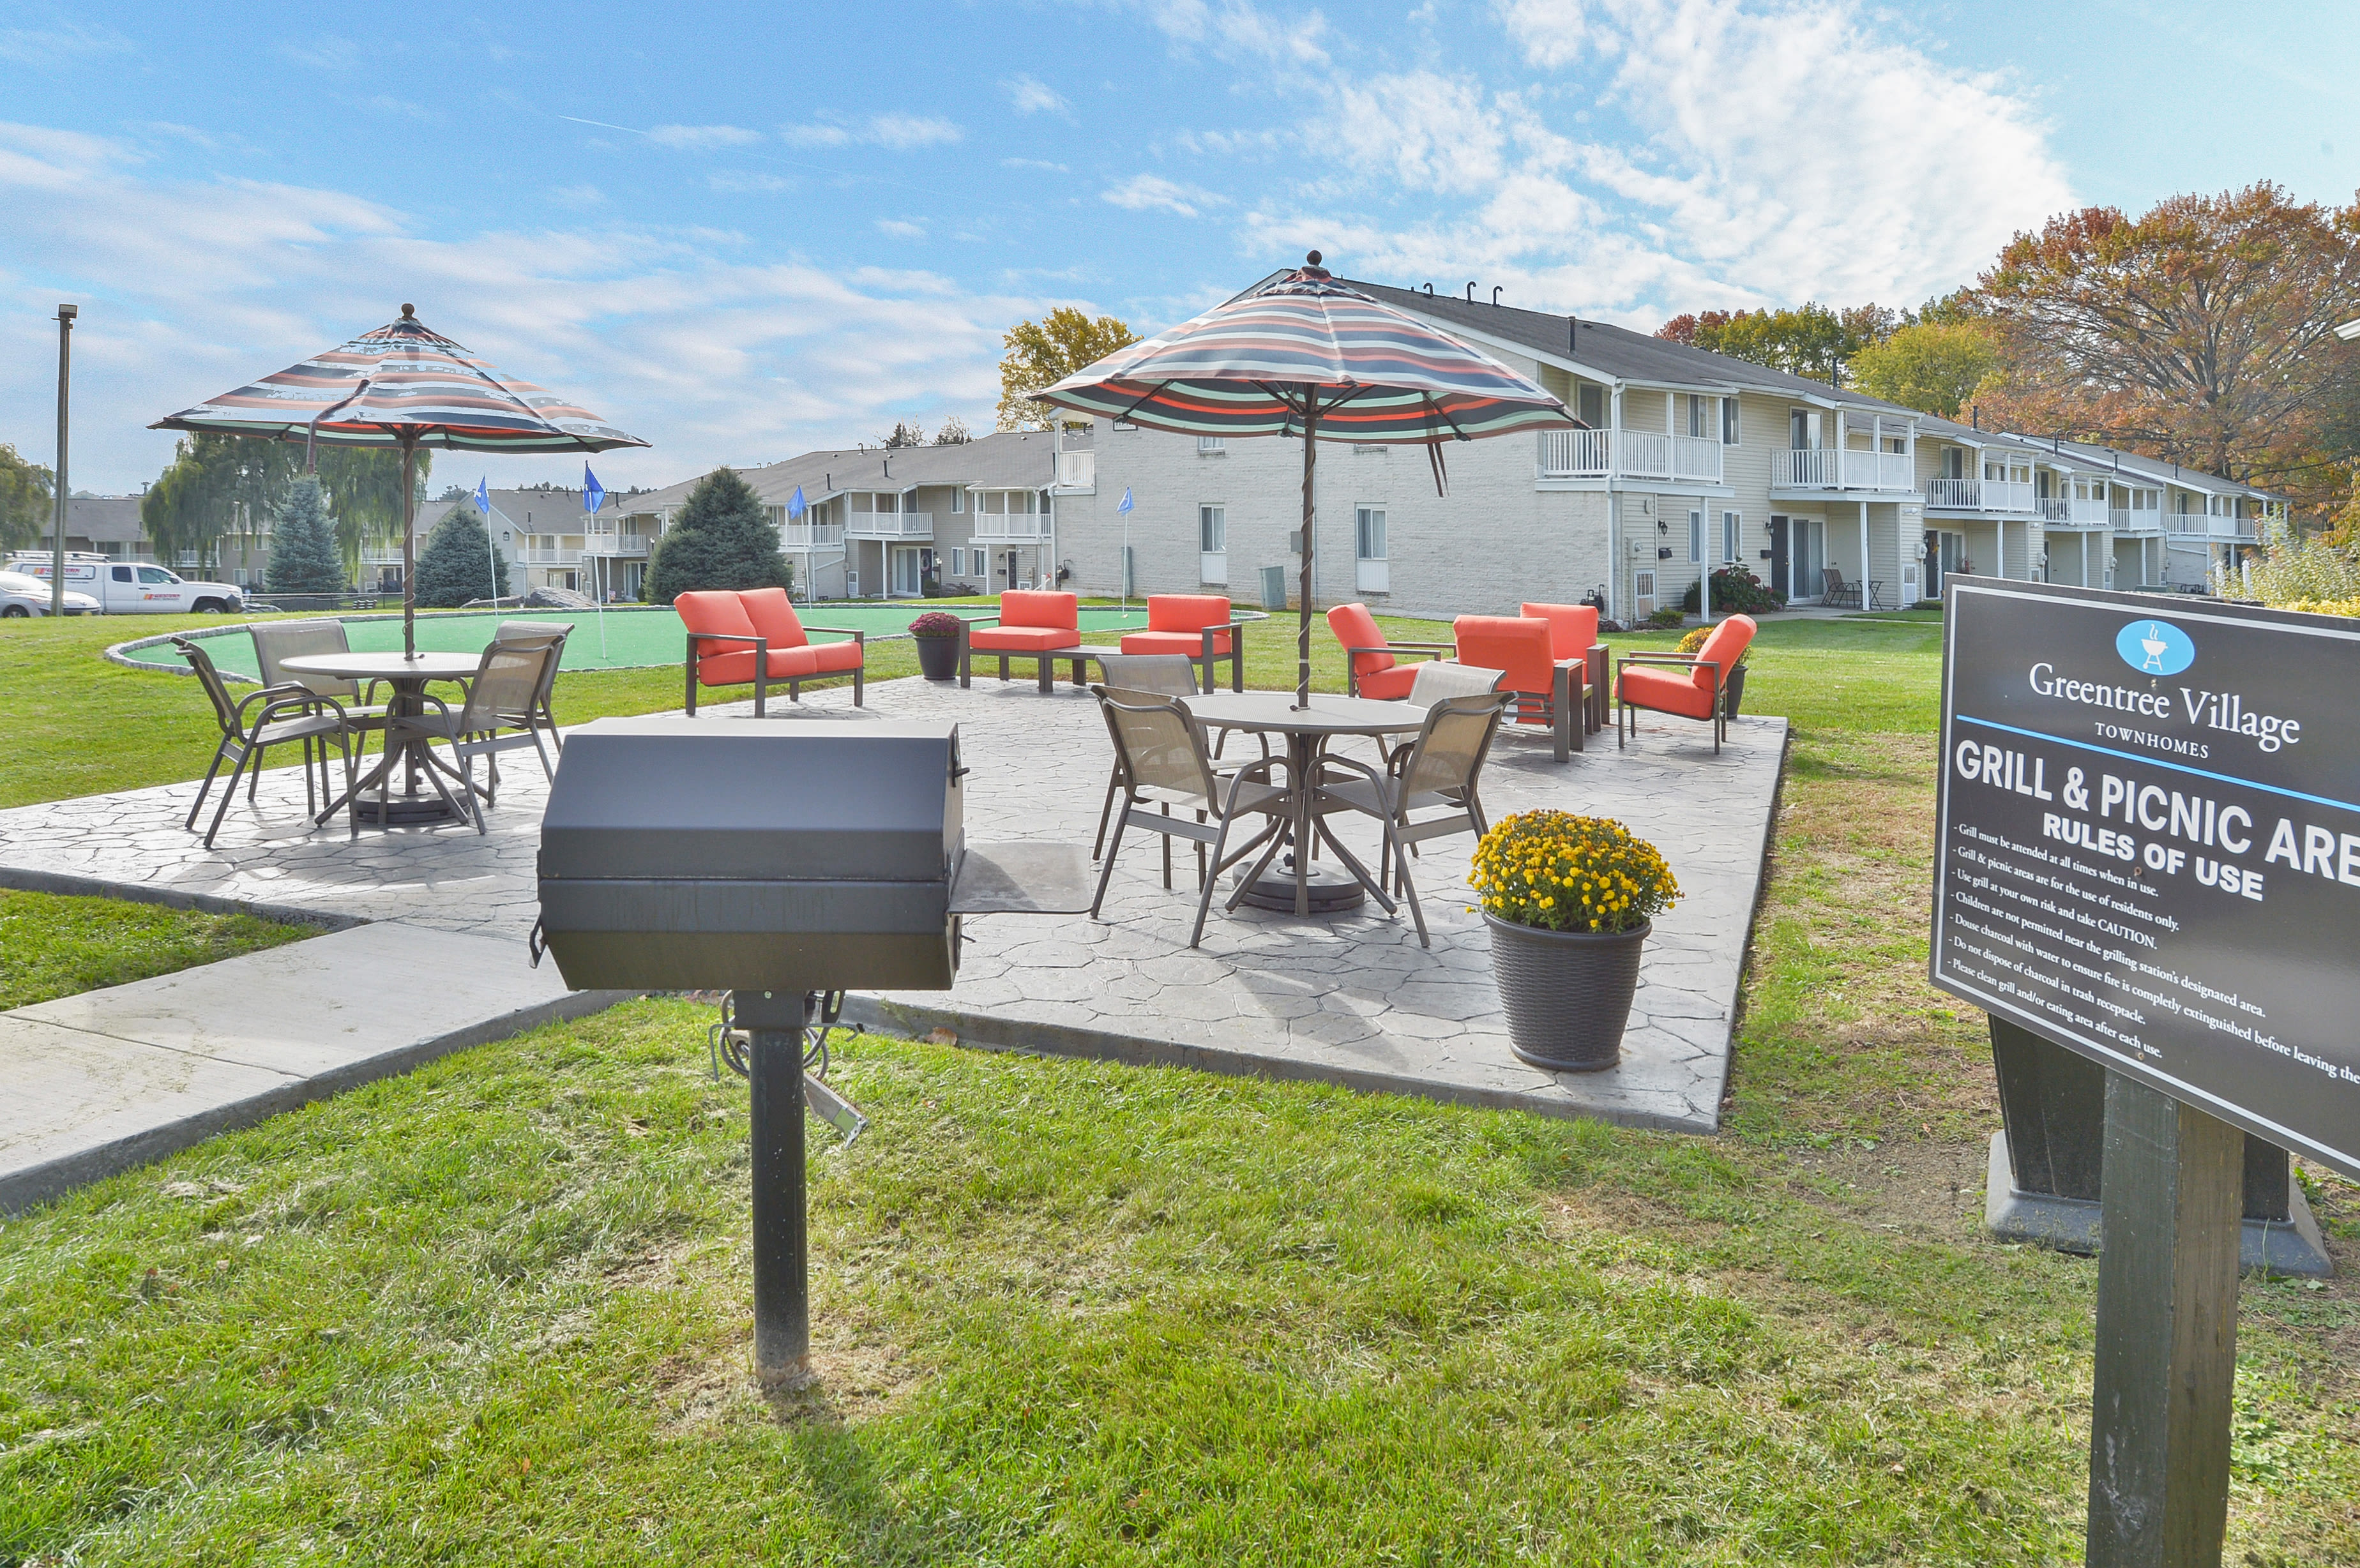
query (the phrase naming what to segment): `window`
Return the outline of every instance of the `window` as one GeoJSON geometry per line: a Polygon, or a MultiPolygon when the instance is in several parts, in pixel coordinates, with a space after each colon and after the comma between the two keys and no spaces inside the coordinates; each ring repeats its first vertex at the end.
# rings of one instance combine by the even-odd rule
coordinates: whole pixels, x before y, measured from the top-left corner
{"type": "MultiPolygon", "coordinates": [[[[146,584],[169,584],[178,581],[171,572],[155,566],[142,566],[138,570],[140,583],[146,584]]],[[[183,551],[184,555],[193,553],[183,551]]]]}
{"type": "Polygon", "coordinates": [[[126,566],[115,566],[111,569],[112,579],[116,582],[129,583],[135,581],[134,568],[126,566]]]}
{"type": "Polygon", "coordinates": [[[964,548],[953,547],[947,550],[949,574],[955,577],[965,575],[964,548]]]}
{"type": "Polygon", "coordinates": [[[1741,441],[1740,406],[1738,397],[1732,397],[1721,398],[1721,439],[1724,445],[1738,445],[1741,441]]]}
{"type": "Polygon", "coordinates": [[[1961,479],[1965,477],[1964,469],[1965,453],[1963,449],[1952,447],[1944,449],[1942,455],[1942,467],[1943,476],[1952,479],[1961,479]]]}
{"type": "Polygon", "coordinates": [[[1691,507],[1688,515],[1688,559],[1691,563],[1703,563],[1705,549],[1705,513],[1702,507],[1691,507]]]}
{"type": "Polygon", "coordinates": [[[1200,552],[1207,554],[1219,554],[1226,552],[1226,511],[1223,506],[1200,506],[1200,552]]]}
{"type": "Polygon", "coordinates": [[[1382,508],[1361,507],[1356,510],[1356,555],[1359,560],[1372,561],[1388,559],[1387,528],[1387,512],[1382,508]]]}
{"type": "Polygon", "coordinates": [[[965,513],[966,508],[966,492],[964,488],[956,486],[952,489],[950,500],[950,512],[955,515],[965,513]]]}
{"type": "Polygon", "coordinates": [[[1200,455],[1220,453],[1225,452],[1225,438],[1217,436],[1198,436],[1196,442],[1196,450],[1200,455]]]}
{"type": "Polygon", "coordinates": [[[1604,428],[1606,423],[1606,387],[1593,383],[1585,383],[1579,386],[1577,399],[1577,414],[1583,423],[1594,429],[1604,428]]]}
{"type": "Polygon", "coordinates": [[[1711,427],[1709,408],[1712,399],[1700,395],[1687,395],[1686,405],[1687,433],[1690,438],[1704,439],[1710,433],[1711,427]]]}
{"type": "Polygon", "coordinates": [[[1743,517],[1741,512],[1724,511],[1722,515],[1722,546],[1721,558],[1726,563],[1740,561],[1743,517]]]}
{"type": "Polygon", "coordinates": [[[1806,409],[1790,409],[1790,449],[1797,451],[1810,450],[1816,446],[1811,412],[1806,409]]]}

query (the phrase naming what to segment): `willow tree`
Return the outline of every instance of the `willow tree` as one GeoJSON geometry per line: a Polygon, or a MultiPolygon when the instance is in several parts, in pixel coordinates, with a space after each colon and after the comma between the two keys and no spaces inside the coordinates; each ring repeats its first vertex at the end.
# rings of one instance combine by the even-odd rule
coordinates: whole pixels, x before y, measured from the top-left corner
{"type": "MultiPolygon", "coordinates": [[[[364,549],[371,543],[399,543],[403,507],[400,485],[401,463],[398,449],[321,445],[316,450],[316,470],[335,518],[338,545],[348,573],[357,572],[364,549]]],[[[421,447],[415,465],[416,510],[422,510],[432,452],[421,447]]]]}
{"type": "Polygon", "coordinates": [[[222,538],[233,535],[250,541],[257,539],[284,504],[290,485],[300,465],[300,453],[280,443],[208,432],[181,437],[173,459],[141,500],[141,526],[164,559],[184,550],[195,553],[200,569],[210,569],[217,562],[222,538]]]}
{"type": "Polygon", "coordinates": [[[0,550],[20,549],[34,544],[48,531],[53,517],[53,475],[49,469],[22,458],[13,446],[0,442],[0,550]]]}

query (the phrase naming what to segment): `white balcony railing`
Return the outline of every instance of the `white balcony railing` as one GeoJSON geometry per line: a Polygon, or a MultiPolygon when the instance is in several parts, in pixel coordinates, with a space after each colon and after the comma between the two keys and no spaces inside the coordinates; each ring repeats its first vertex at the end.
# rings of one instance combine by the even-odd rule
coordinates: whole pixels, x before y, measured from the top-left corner
{"type": "Polygon", "coordinates": [[[1059,487],[1087,489],[1095,485],[1095,452],[1090,450],[1055,452],[1054,484],[1059,487]]]}
{"type": "Polygon", "coordinates": [[[2217,542],[2253,542],[2256,538],[2253,520],[2231,516],[2188,512],[2168,514],[2168,533],[2175,538],[2203,539],[2217,542]]]}
{"type": "Polygon", "coordinates": [[[1915,491],[1914,463],[1908,453],[1830,449],[1780,451],[1772,454],[1772,488],[1888,492],[1915,491]]]}
{"type": "Polygon", "coordinates": [[[824,549],[841,549],[845,533],[844,526],[839,523],[787,523],[779,528],[781,550],[811,550],[824,549]]]}
{"type": "Polygon", "coordinates": [[[2161,533],[2163,516],[2159,508],[2139,508],[2114,507],[2108,511],[2108,524],[2114,533],[2128,536],[2150,536],[2161,533]]]}
{"type": "Polygon", "coordinates": [[[978,541],[1031,543],[1050,538],[1050,513],[977,514],[971,537],[978,541]]]}
{"type": "Polygon", "coordinates": [[[2033,487],[2028,482],[1990,479],[1939,477],[1927,480],[1926,495],[1928,506],[1948,509],[1997,512],[2028,512],[2034,509],[2033,487]]]}
{"type": "Polygon", "coordinates": [[[648,552],[650,541],[646,536],[626,533],[592,532],[585,535],[585,555],[606,557],[644,557],[648,552]]]}
{"type": "Polygon", "coordinates": [[[1542,478],[1602,477],[1611,474],[1638,478],[1721,483],[1723,474],[1723,447],[1718,440],[1627,430],[1586,430],[1541,431],[1539,470],[1542,478]]]}
{"type": "Polygon", "coordinates": [[[848,514],[844,531],[847,538],[897,539],[930,539],[933,536],[933,517],[931,513],[870,513],[855,511],[848,514]]]}
{"type": "Polygon", "coordinates": [[[578,565],[585,552],[579,548],[545,547],[527,547],[519,550],[519,559],[526,565],[578,565]]]}
{"type": "Polygon", "coordinates": [[[1603,430],[1555,430],[1539,432],[1539,474],[1544,478],[1602,477],[1610,472],[1610,432],[1603,430]]]}
{"type": "Polygon", "coordinates": [[[1672,440],[1672,476],[1677,479],[1689,479],[1719,483],[1722,477],[1723,445],[1718,439],[1675,436],[1672,440]]]}
{"type": "Polygon", "coordinates": [[[2043,522],[2064,523],[2070,520],[2070,502],[2065,498],[2054,496],[2038,496],[2036,500],[2036,514],[2043,522]]]}

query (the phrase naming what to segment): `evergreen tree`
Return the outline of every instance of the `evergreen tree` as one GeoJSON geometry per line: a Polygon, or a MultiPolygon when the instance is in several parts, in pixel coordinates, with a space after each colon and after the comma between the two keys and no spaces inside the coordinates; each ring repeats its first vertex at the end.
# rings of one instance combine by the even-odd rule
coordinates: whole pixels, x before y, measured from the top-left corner
{"type": "Polygon", "coordinates": [[[506,561],[492,554],[487,532],[470,503],[451,509],[433,528],[417,561],[416,602],[421,606],[450,607],[506,594],[508,582],[506,561]]]}
{"type": "Polygon", "coordinates": [[[779,534],[754,491],[732,469],[719,468],[696,484],[663,539],[650,570],[648,597],[653,603],[670,604],[682,591],[792,587],[788,564],[780,552],[779,534]]]}
{"type": "Polygon", "coordinates": [[[334,593],[345,591],[349,585],[343,567],[342,553],[321,485],[315,477],[306,474],[294,481],[274,525],[267,569],[267,590],[275,594],[334,593]]]}

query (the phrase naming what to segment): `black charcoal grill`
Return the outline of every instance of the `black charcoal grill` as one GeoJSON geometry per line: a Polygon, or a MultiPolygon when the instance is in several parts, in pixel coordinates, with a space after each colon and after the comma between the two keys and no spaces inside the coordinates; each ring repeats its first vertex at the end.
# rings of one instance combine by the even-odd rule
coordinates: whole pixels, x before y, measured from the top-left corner
{"type": "Polygon", "coordinates": [[[823,996],[848,989],[949,989],[957,970],[962,917],[988,913],[1082,913],[1089,905],[1088,873],[1077,845],[968,845],[963,835],[963,768],[956,725],[655,717],[598,721],[570,735],[545,806],[539,860],[541,918],[535,935],[574,989],[728,990],[730,1024],[744,1033],[751,1093],[757,1372],[768,1380],[794,1380],[807,1370],[803,1127],[805,1032],[823,996]]]}

